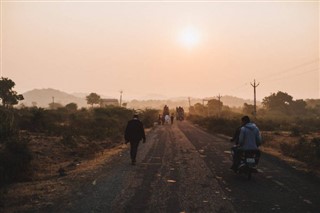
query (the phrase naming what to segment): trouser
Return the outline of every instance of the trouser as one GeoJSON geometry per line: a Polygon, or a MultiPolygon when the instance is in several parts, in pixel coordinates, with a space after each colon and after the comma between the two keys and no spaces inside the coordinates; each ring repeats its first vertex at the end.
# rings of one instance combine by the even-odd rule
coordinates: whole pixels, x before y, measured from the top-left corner
{"type": "Polygon", "coordinates": [[[139,141],[131,141],[130,144],[130,152],[131,160],[134,161],[136,160],[136,157],[139,144],[139,141]]]}
{"type": "Polygon", "coordinates": [[[241,160],[241,156],[243,152],[243,150],[238,147],[232,147],[233,155],[233,167],[237,168],[239,165],[241,160]]]}

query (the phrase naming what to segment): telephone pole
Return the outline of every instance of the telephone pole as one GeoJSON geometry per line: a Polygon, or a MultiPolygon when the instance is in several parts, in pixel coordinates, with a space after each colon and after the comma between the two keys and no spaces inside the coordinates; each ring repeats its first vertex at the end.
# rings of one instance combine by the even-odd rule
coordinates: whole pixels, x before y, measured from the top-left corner
{"type": "Polygon", "coordinates": [[[254,83],[252,83],[254,84],[250,83],[254,89],[254,113],[253,111],[254,117],[256,117],[256,87],[258,87],[260,83],[257,83],[257,85],[255,80],[254,78],[254,83]]]}
{"type": "Polygon", "coordinates": [[[220,117],[221,111],[221,107],[220,102],[221,104],[221,97],[223,97],[219,94],[217,97],[219,101],[219,105],[218,112],[219,117],[220,117]]]}
{"type": "Polygon", "coordinates": [[[122,95],[123,91],[121,89],[120,94],[120,104],[119,102],[121,108],[122,104],[122,95]]]}
{"type": "Polygon", "coordinates": [[[190,97],[188,97],[189,109],[191,106],[191,102],[190,97]]]}
{"type": "Polygon", "coordinates": [[[54,96],[52,96],[52,109],[55,109],[54,102],[54,96]]]}

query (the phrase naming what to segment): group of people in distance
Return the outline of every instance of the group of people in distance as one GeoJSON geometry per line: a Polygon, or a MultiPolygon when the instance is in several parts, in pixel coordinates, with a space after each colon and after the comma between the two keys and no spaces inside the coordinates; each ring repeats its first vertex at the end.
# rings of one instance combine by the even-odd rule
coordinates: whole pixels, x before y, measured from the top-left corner
{"type": "Polygon", "coordinates": [[[183,107],[179,106],[180,107],[176,107],[176,119],[181,121],[184,120],[184,111],[183,107]]]}
{"type": "MultiPolygon", "coordinates": [[[[162,125],[171,123],[172,124],[173,124],[174,118],[174,113],[171,113],[171,115],[170,115],[170,111],[168,106],[166,104],[163,109],[163,113],[158,115],[158,125],[162,125]]],[[[176,107],[176,115],[177,115],[176,119],[179,120],[183,120],[184,118],[184,111],[182,107],[176,107]],[[179,114],[179,118],[178,116],[179,114]]]]}
{"type": "MultiPolygon", "coordinates": [[[[260,132],[258,128],[255,124],[251,122],[249,116],[243,116],[241,119],[241,125],[236,131],[231,141],[235,143],[232,149],[234,154],[233,157],[233,163],[231,167],[235,172],[238,166],[239,166],[241,154],[248,150],[257,150],[261,143],[261,136],[260,132]]],[[[133,118],[128,123],[125,130],[124,138],[126,144],[130,142],[130,154],[132,166],[136,164],[136,160],[137,152],[140,141],[146,142],[146,137],[144,129],[143,124],[139,119],[138,114],[134,114],[133,118]]],[[[173,122],[173,114],[171,117],[171,122],[173,122]]],[[[166,105],[165,108],[166,110],[170,110],[166,105]]],[[[159,115],[159,119],[162,117],[159,115]]],[[[258,151],[259,155],[260,157],[260,153],[258,151]]]]}

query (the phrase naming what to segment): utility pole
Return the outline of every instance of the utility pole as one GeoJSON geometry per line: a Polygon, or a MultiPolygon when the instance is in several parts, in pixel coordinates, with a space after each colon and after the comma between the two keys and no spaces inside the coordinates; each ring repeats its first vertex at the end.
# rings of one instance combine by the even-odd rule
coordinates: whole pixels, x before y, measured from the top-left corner
{"type": "Polygon", "coordinates": [[[253,113],[255,118],[256,116],[256,87],[258,87],[260,83],[256,84],[256,82],[254,78],[254,83],[252,83],[254,84],[250,83],[254,89],[254,112],[253,113]]]}
{"type": "Polygon", "coordinates": [[[52,96],[52,109],[55,109],[54,102],[54,96],[52,96]]]}
{"type": "Polygon", "coordinates": [[[122,95],[123,91],[121,89],[120,94],[120,104],[119,102],[121,108],[122,104],[122,95]]]}
{"type": "Polygon", "coordinates": [[[218,114],[220,118],[221,110],[221,106],[220,105],[221,101],[221,97],[223,97],[219,94],[217,97],[219,101],[219,106],[218,111],[219,109],[218,114]]]}
{"type": "Polygon", "coordinates": [[[191,102],[190,97],[188,97],[189,109],[191,106],[191,102]]]}

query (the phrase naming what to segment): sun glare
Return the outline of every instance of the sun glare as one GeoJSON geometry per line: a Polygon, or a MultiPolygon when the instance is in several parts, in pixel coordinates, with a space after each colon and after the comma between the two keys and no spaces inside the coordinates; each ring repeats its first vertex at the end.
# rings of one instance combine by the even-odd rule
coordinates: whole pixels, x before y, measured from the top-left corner
{"type": "Polygon", "coordinates": [[[199,41],[199,34],[197,30],[193,28],[185,28],[180,34],[180,38],[179,38],[181,43],[185,46],[190,48],[195,46],[199,41]]]}

